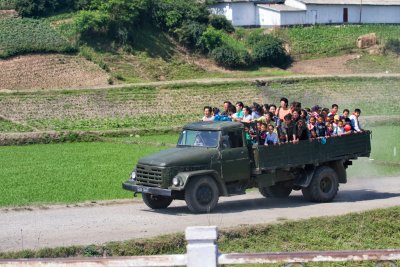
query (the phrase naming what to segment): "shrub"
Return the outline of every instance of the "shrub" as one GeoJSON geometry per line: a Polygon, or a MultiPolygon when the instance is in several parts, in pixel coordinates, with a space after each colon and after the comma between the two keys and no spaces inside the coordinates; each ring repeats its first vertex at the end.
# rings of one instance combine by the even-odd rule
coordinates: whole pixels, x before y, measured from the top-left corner
{"type": "Polygon", "coordinates": [[[231,33],[235,31],[235,30],[231,22],[227,20],[225,16],[223,15],[212,15],[209,20],[209,24],[215,28],[215,29],[222,30],[226,32],[231,33]]]}
{"type": "Polygon", "coordinates": [[[254,42],[253,47],[252,55],[255,62],[261,65],[275,66],[282,67],[286,67],[290,61],[289,57],[286,53],[280,40],[270,35],[263,35],[262,38],[255,41],[256,37],[251,41],[254,42]]]}
{"type": "Polygon", "coordinates": [[[50,15],[59,10],[73,8],[74,6],[74,0],[65,0],[61,1],[55,0],[16,0],[15,4],[15,8],[18,13],[23,17],[39,17],[46,16],[50,15]]]}
{"type": "Polygon", "coordinates": [[[392,53],[400,54],[400,39],[388,39],[386,42],[384,47],[385,51],[394,52],[392,53]]]}
{"type": "Polygon", "coordinates": [[[200,44],[204,47],[206,51],[211,52],[216,48],[222,46],[225,42],[228,46],[229,42],[227,41],[230,37],[225,33],[212,27],[208,27],[203,33],[200,39],[200,44]]]}
{"type": "Polygon", "coordinates": [[[186,24],[185,24],[180,28],[175,31],[176,34],[180,43],[191,49],[202,49],[201,38],[203,33],[206,29],[206,26],[197,22],[191,22],[186,24]]]}
{"type": "Polygon", "coordinates": [[[233,47],[227,45],[223,45],[214,49],[211,54],[216,63],[221,66],[230,68],[243,67],[247,66],[250,62],[250,57],[249,53],[245,50],[237,50],[233,47]]]}
{"type": "Polygon", "coordinates": [[[200,1],[192,0],[153,0],[151,6],[152,13],[152,17],[158,26],[166,30],[173,31],[178,28],[181,28],[184,23],[188,21],[199,22],[197,23],[204,24],[208,23],[208,19],[209,13],[206,3],[201,3],[200,1]]]}
{"type": "Polygon", "coordinates": [[[82,10],[84,11],[80,11],[75,17],[75,21],[74,19],[76,29],[78,33],[85,34],[99,33],[101,32],[106,33],[108,30],[109,23],[110,19],[107,13],[100,11],[96,10],[92,11],[82,10]]]}

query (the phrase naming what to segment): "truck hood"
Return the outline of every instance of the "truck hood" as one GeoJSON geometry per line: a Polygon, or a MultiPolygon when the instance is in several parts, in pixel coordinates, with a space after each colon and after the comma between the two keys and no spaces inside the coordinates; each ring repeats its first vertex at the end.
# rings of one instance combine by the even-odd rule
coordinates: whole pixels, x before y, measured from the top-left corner
{"type": "Polygon", "coordinates": [[[201,165],[210,165],[210,158],[217,155],[218,153],[217,149],[213,148],[195,147],[178,147],[164,150],[146,157],[142,158],[137,163],[141,164],[165,167],[176,166],[201,165]]]}

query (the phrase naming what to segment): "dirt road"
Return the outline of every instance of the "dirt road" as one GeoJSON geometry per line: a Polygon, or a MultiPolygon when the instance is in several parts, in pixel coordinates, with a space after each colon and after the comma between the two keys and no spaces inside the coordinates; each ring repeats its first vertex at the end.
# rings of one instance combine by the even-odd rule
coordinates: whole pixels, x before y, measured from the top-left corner
{"type": "Polygon", "coordinates": [[[4,209],[0,210],[0,251],[5,251],[85,244],[98,244],[110,241],[133,239],[183,231],[187,226],[216,225],[221,228],[249,224],[273,223],[278,221],[291,220],[321,216],[329,216],[400,205],[400,177],[383,177],[379,178],[350,178],[347,185],[342,185],[338,195],[334,202],[330,203],[318,204],[306,202],[299,192],[293,192],[289,199],[264,199],[256,190],[246,195],[227,198],[222,198],[215,212],[211,214],[196,215],[189,213],[183,201],[174,201],[170,208],[161,212],[150,211],[143,203],[129,201],[117,204],[74,207],[58,206],[50,207],[45,209],[35,208],[31,210],[15,211],[4,209]]]}

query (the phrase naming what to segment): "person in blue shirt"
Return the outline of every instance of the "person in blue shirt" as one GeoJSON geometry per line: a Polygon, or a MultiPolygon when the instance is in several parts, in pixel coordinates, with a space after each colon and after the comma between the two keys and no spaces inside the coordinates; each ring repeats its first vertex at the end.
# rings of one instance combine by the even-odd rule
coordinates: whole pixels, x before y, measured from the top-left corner
{"type": "Polygon", "coordinates": [[[275,145],[279,142],[277,133],[274,132],[274,126],[272,125],[268,125],[268,130],[265,139],[265,143],[263,144],[267,146],[271,145],[275,145]]]}

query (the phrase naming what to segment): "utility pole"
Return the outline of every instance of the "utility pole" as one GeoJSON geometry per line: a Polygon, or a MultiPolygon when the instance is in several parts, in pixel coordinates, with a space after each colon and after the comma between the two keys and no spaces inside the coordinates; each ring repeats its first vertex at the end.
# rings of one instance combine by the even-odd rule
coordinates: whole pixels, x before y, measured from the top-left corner
{"type": "Polygon", "coordinates": [[[362,0],[360,0],[360,11],[359,22],[361,25],[362,21],[362,0]]]}

